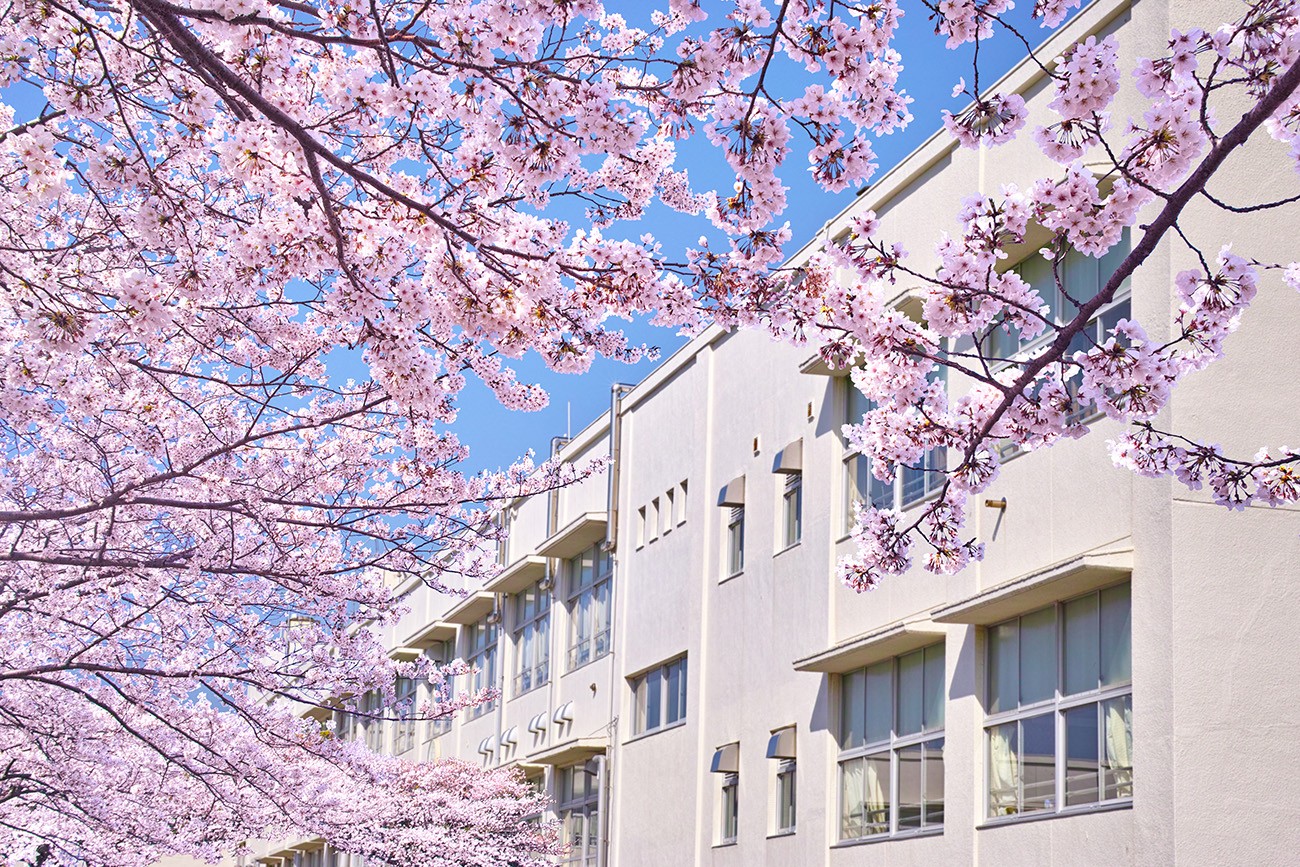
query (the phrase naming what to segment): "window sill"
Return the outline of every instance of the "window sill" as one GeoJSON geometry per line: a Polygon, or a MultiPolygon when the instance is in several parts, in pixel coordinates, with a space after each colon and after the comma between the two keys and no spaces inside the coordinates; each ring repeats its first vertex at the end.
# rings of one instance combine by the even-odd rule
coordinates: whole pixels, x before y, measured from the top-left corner
{"type": "Polygon", "coordinates": [[[731,840],[713,844],[711,848],[715,849],[734,847],[738,845],[738,840],[731,840]]]}
{"type": "Polygon", "coordinates": [[[981,830],[1075,816],[1081,816],[1133,808],[1133,798],[1123,799],[1064,808],[1058,811],[1049,811],[1045,810],[986,819],[975,827],[981,830]]]}
{"type": "Polygon", "coordinates": [[[682,719],[644,731],[630,737],[623,742],[624,745],[628,745],[667,731],[683,727],[686,725],[686,717],[682,719]]]}
{"type": "Polygon", "coordinates": [[[722,577],[718,580],[718,584],[723,584],[740,577],[744,574],[743,570],[722,577]]]}
{"type": "Polygon", "coordinates": [[[771,833],[767,835],[766,839],[770,840],[794,837],[796,834],[797,829],[791,828],[792,829],[783,830],[771,833]]]}
{"type": "Polygon", "coordinates": [[[773,556],[776,557],[780,556],[780,555],[798,548],[801,546],[802,538],[776,551],[773,556]]]}
{"type": "Polygon", "coordinates": [[[941,836],[944,832],[944,826],[938,826],[933,828],[926,828],[890,834],[880,834],[866,837],[840,841],[831,845],[830,849],[840,849],[886,842],[941,836]]]}

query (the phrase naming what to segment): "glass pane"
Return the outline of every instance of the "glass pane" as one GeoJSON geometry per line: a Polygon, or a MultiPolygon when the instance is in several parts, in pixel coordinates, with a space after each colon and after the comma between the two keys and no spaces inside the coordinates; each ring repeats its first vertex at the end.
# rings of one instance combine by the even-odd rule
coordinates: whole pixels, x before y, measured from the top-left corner
{"type": "Polygon", "coordinates": [[[865,722],[865,741],[869,743],[886,740],[890,737],[893,721],[892,661],[886,661],[869,667],[866,671],[865,722]]]}
{"type": "Polygon", "coordinates": [[[645,729],[649,730],[661,726],[662,682],[661,670],[657,670],[646,675],[646,716],[645,729]]]}
{"type": "Polygon", "coordinates": [[[944,727],[945,688],[944,645],[940,644],[924,649],[924,729],[929,730],[936,730],[944,727]]]}
{"type": "Polygon", "coordinates": [[[847,750],[861,746],[865,741],[865,696],[866,674],[864,669],[841,676],[841,707],[840,750],[847,750]]]}
{"type": "Polygon", "coordinates": [[[1103,798],[1108,799],[1129,797],[1133,796],[1132,721],[1132,705],[1131,696],[1125,696],[1102,703],[1102,713],[1105,729],[1105,762],[1103,768],[1103,798]]]}
{"type": "Polygon", "coordinates": [[[1069,602],[1064,607],[1064,683],[1063,694],[1068,695],[1097,689],[1099,680],[1098,615],[1098,596],[1092,593],[1069,602]]]}
{"type": "Polygon", "coordinates": [[[1055,809],[1055,714],[1050,713],[1021,720],[1021,740],[1022,812],[1055,809]]]}
{"type": "Polygon", "coordinates": [[[1098,800],[1099,765],[1098,758],[1099,729],[1098,723],[1099,705],[1090,704],[1064,712],[1066,741],[1065,806],[1093,803],[1098,800]]]}
{"type": "Polygon", "coordinates": [[[1101,591],[1100,596],[1100,640],[1101,684],[1107,686],[1129,682],[1131,678],[1131,585],[1127,583],[1101,591]]]}
{"type": "MultiPolygon", "coordinates": [[[[1095,297],[1100,287],[1099,281],[1098,260],[1094,257],[1070,250],[1064,258],[1061,274],[1066,291],[1072,298],[1075,303],[1081,304],[1095,297]]],[[[1077,314],[1078,308],[1068,302],[1059,314],[1063,321],[1071,319],[1077,314]]]]}
{"type": "Polygon", "coordinates": [[[922,779],[922,748],[920,744],[898,749],[898,831],[918,829],[922,826],[922,779]]]}
{"type": "Polygon", "coordinates": [[[989,683],[988,694],[988,714],[1014,709],[1018,702],[1019,653],[1018,648],[1018,622],[1013,620],[993,627],[988,630],[989,645],[988,654],[989,683]]]}
{"type": "MultiPolygon", "coordinates": [[[[1122,231],[1121,239],[1104,254],[1099,261],[1099,281],[1103,285],[1126,258],[1131,248],[1130,229],[1126,226],[1122,231]]],[[[1128,286],[1130,280],[1126,279],[1121,286],[1128,286]]]]}
{"type": "Polygon", "coordinates": [[[865,759],[859,758],[840,763],[841,791],[840,839],[853,839],[865,835],[866,810],[865,791],[865,759]]]}
{"type": "Polygon", "coordinates": [[[1020,701],[1022,705],[1054,697],[1057,680],[1057,646],[1055,622],[1056,618],[1055,607],[1049,607],[1020,618],[1019,650],[1020,654],[1020,701]]]}
{"type": "Polygon", "coordinates": [[[924,771],[923,792],[924,814],[923,823],[927,826],[942,825],[944,816],[944,770],[943,761],[944,739],[939,738],[924,743],[924,771]]]}
{"type": "Polygon", "coordinates": [[[666,723],[672,723],[684,718],[686,710],[685,679],[685,659],[669,665],[667,681],[667,708],[666,723]]]}
{"type": "Polygon", "coordinates": [[[778,830],[785,831],[793,829],[795,825],[796,794],[795,783],[795,770],[782,771],[778,776],[779,801],[778,830]]]}
{"type": "Polygon", "coordinates": [[[922,730],[924,691],[923,685],[924,661],[923,651],[915,651],[898,658],[897,721],[896,734],[900,736],[917,733],[922,730]]]}
{"type": "Polygon", "coordinates": [[[1052,311],[1047,316],[1050,320],[1060,306],[1057,296],[1054,276],[1051,263],[1040,255],[1035,254],[1024,260],[1016,269],[1022,279],[1042,297],[1043,301],[1052,311]]]}
{"type": "Polygon", "coordinates": [[[890,833],[890,757],[888,753],[865,757],[865,834],[890,833]]]}

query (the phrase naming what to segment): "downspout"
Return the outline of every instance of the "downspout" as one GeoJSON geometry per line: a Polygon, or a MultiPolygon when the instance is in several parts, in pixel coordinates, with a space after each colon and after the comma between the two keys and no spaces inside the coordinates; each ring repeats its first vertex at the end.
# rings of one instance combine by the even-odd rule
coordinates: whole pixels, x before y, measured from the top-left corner
{"type": "Polygon", "coordinates": [[[616,383],[611,386],[609,433],[610,443],[610,468],[608,478],[607,508],[608,514],[605,550],[612,553],[616,550],[618,530],[619,503],[618,499],[621,464],[621,417],[623,396],[635,386],[621,383],[616,383]]]}

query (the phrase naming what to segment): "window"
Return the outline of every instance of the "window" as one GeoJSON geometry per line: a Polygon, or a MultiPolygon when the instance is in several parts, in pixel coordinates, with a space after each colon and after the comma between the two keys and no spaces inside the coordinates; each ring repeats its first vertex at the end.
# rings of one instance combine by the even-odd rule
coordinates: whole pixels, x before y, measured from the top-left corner
{"type": "Polygon", "coordinates": [[[936,644],[841,676],[839,777],[840,781],[840,840],[854,840],[878,835],[914,833],[942,829],[944,812],[944,771],[943,767],[945,674],[943,644],[936,644]]]}
{"type": "Polygon", "coordinates": [[[727,526],[727,577],[742,573],[744,566],[744,507],[735,507],[730,510],[727,526]]]}
{"type": "Polygon", "coordinates": [[[776,833],[794,833],[796,826],[796,764],[794,760],[783,760],[778,769],[776,779],[777,800],[776,833]]]}
{"type": "Polygon", "coordinates": [[[719,843],[721,845],[736,843],[738,834],[738,773],[728,773],[723,779],[721,791],[721,816],[719,843]]]}
{"type": "Polygon", "coordinates": [[[589,773],[586,763],[561,769],[559,775],[558,811],[568,852],[560,864],[586,866],[598,864],[600,843],[599,790],[601,779],[599,773],[589,773]]]}
{"type": "Polygon", "coordinates": [[[679,526],[686,522],[686,513],[688,481],[684,479],[678,486],[678,494],[675,499],[676,512],[675,513],[675,523],[679,526]]]}
{"type": "MultiPolygon", "coordinates": [[[[429,761],[437,758],[434,740],[451,729],[452,723],[451,715],[444,714],[431,720],[425,728],[423,754],[424,760],[429,761]]],[[[438,664],[445,664],[453,656],[450,643],[446,641],[436,641],[424,654],[438,664]]],[[[451,682],[440,684],[431,683],[428,688],[430,700],[436,711],[438,705],[444,704],[450,700],[451,682]]]]}
{"type": "Polygon", "coordinates": [[[368,748],[375,752],[381,752],[384,747],[384,715],[381,697],[378,691],[371,690],[362,695],[360,726],[364,733],[365,742],[368,748]]]}
{"type": "MultiPolygon", "coordinates": [[[[1099,259],[1069,249],[1054,263],[1036,252],[1023,260],[1012,269],[1041,296],[1047,309],[1046,317],[1053,325],[1063,325],[1076,315],[1079,305],[1093,299],[1130,251],[1130,231],[1125,227],[1121,240],[1099,259]]],[[[1101,343],[1120,320],[1130,317],[1130,290],[1126,280],[1109,304],[1101,308],[1085,330],[1073,339],[1064,357],[1070,358],[1077,352],[1090,350],[1095,343],[1101,343]]],[[[1056,336],[1050,329],[1031,340],[1024,339],[1016,328],[1007,329],[995,322],[984,341],[983,348],[990,358],[1005,360],[1004,364],[1025,356],[1050,342],[1056,336]]],[[[1078,396],[1082,378],[1077,371],[1066,383],[1073,407],[1066,419],[1072,424],[1094,416],[1096,409],[1092,403],[1083,403],[1078,396]]],[[[1020,451],[1013,443],[1005,443],[1001,449],[1002,457],[1010,457],[1020,451]]]]}
{"type": "Polygon", "coordinates": [[[653,541],[657,539],[660,533],[661,525],[661,520],[660,499],[657,497],[652,499],[650,511],[647,518],[649,535],[648,541],[653,541]]]}
{"type": "Polygon", "coordinates": [[[605,655],[610,651],[612,563],[610,555],[597,544],[567,562],[567,572],[570,590],[569,602],[570,618],[569,668],[575,668],[605,655]]]}
{"type": "Polygon", "coordinates": [[[674,506],[675,489],[670,488],[665,494],[665,503],[662,516],[663,524],[661,534],[664,535],[670,533],[674,525],[675,505],[674,506]]]}
{"type": "MultiPolygon", "coordinates": [[[[927,451],[918,464],[898,467],[894,483],[882,481],[872,474],[870,457],[853,449],[846,441],[843,461],[844,473],[844,533],[851,531],[854,523],[854,508],[858,503],[878,509],[908,508],[939,490],[945,478],[943,471],[946,467],[946,449],[939,447],[927,451]]],[[[846,424],[860,424],[864,414],[875,408],[875,404],[864,396],[848,377],[843,380],[846,393],[846,424]]],[[[932,372],[932,379],[946,379],[946,368],[941,367],[932,372]]]]}
{"type": "Polygon", "coordinates": [[[988,818],[1060,811],[1132,798],[1131,587],[1126,583],[1034,611],[988,629],[986,743],[988,767],[988,818]]]}
{"type": "Polygon", "coordinates": [[[787,473],[785,477],[781,508],[782,520],[782,548],[787,548],[796,544],[801,540],[802,520],[802,473],[787,473]]]}
{"type": "Polygon", "coordinates": [[[408,752],[415,746],[416,712],[416,683],[412,678],[398,677],[395,684],[395,714],[397,718],[394,731],[393,752],[398,755],[408,752]]]}
{"type": "MultiPolygon", "coordinates": [[[[497,688],[497,625],[488,621],[488,616],[467,628],[468,651],[466,655],[466,662],[475,669],[469,676],[471,692],[476,693],[482,690],[497,688]]],[[[469,712],[471,718],[477,717],[495,708],[496,699],[470,707],[469,712]]]]}
{"type": "Polygon", "coordinates": [[[635,710],[634,734],[649,732],[685,719],[687,703],[687,662],[684,656],[632,679],[635,710]]]}
{"type": "Polygon", "coordinates": [[[515,695],[527,692],[548,682],[549,674],[549,642],[550,596],[549,590],[543,590],[539,581],[514,597],[515,613],[516,668],[514,690],[515,695]]]}
{"type": "Polygon", "coordinates": [[[646,507],[638,507],[637,520],[636,544],[638,548],[642,547],[646,542],[646,526],[647,522],[646,507]]]}

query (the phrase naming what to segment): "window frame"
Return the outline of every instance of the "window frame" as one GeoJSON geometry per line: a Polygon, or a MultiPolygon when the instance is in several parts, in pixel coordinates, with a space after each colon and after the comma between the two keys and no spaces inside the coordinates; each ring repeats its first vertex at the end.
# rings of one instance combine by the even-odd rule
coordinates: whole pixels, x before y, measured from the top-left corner
{"type": "Polygon", "coordinates": [[[417,740],[416,733],[417,726],[416,707],[418,696],[418,683],[412,678],[400,676],[395,679],[394,693],[393,755],[403,755],[415,749],[417,740]]]}
{"type": "Polygon", "coordinates": [[[727,519],[725,537],[726,543],[724,567],[724,580],[735,577],[742,574],[744,570],[745,552],[745,506],[732,506],[727,519]]]}
{"type": "MultiPolygon", "coordinates": [[[[877,660],[868,665],[842,672],[838,677],[837,740],[835,786],[835,811],[832,820],[835,824],[835,846],[851,846],[870,842],[945,833],[947,782],[944,760],[946,752],[947,656],[946,641],[939,641],[906,652],[877,660]],[[843,748],[846,693],[845,679],[860,672],[865,676],[869,670],[886,663],[890,664],[890,729],[888,738],[871,741],[866,740],[864,717],[863,743],[847,749],[843,748]],[[846,836],[844,824],[845,765],[861,760],[865,763],[884,756],[889,762],[887,831],[846,836]],[[918,827],[902,829],[900,819],[900,752],[920,747],[922,757],[921,772],[922,788],[926,781],[925,761],[928,749],[938,749],[940,767],[943,771],[944,794],[940,801],[944,814],[939,822],[925,822],[928,801],[921,788],[921,810],[918,827]],[[921,729],[899,736],[899,694],[901,661],[916,654],[921,654],[922,684],[921,688],[922,714],[921,729]],[[936,727],[926,729],[924,715],[926,652],[940,649],[943,670],[940,709],[944,720],[936,727]]],[[[864,829],[871,824],[863,820],[864,829]]]]}
{"type": "Polygon", "coordinates": [[[586,773],[585,762],[557,769],[556,780],[556,814],[560,823],[564,841],[569,839],[569,822],[574,815],[581,816],[587,845],[573,848],[556,863],[570,867],[592,867],[601,862],[600,805],[600,789],[603,783],[602,775],[586,773]],[[577,791],[575,782],[580,775],[584,779],[583,795],[572,794],[577,791]],[[590,829],[593,823],[597,829],[593,846],[590,829]]]}
{"type": "Polygon", "coordinates": [[[522,695],[549,683],[550,675],[551,591],[543,586],[547,579],[541,579],[511,597],[514,621],[512,635],[515,646],[514,661],[514,675],[512,682],[512,696],[522,695]],[[533,610],[529,614],[527,606],[529,593],[535,593],[533,610]],[[526,657],[532,656],[532,663],[526,665],[526,657]]]}
{"type": "Polygon", "coordinates": [[[688,656],[683,654],[628,679],[632,695],[633,738],[638,738],[681,725],[686,722],[689,705],[689,681],[688,656]],[[679,673],[679,716],[669,720],[672,676],[674,667],[679,673]],[[654,725],[647,725],[650,693],[652,689],[658,697],[657,720],[654,725]]]}
{"type": "Polygon", "coordinates": [[[780,759],[776,770],[775,781],[775,825],[773,836],[791,835],[797,833],[797,759],[780,759]]]}
{"type": "Polygon", "coordinates": [[[614,566],[612,555],[602,550],[602,543],[598,541],[577,555],[565,561],[564,576],[569,591],[565,600],[568,615],[567,670],[572,671],[608,655],[612,650],[613,602],[612,598],[614,566]],[[589,582],[581,583],[581,559],[588,554],[592,555],[592,576],[589,582]],[[584,625],[581,605],[584,598],[590,598],[587,617],[591,621],[584,625]],[[604,623],[597,623],[603,597],[604,623]]]}
{"type": "Polygon", "coordinates": [[[1046,819],[1132,806],[1134,795],[1132,751],[1133,684],[1132,673],[1132,607],[1131,578],[1024,611],[1014,617],[984,627],[983,684],[985,714],[981,723],[980,746],[983,763],[983,805],[981,825],[994,825],[1046,819]],[[1128,586],[1128,648],[1129,670],[1127,680],[1106,686],[1099,684],[1096,688],[1065,694],[1066,660],[1065,606],[1088,597],[1096,597],[1098,606],[1098,654],[1104,653],[1101,647],[1101,594],[1124,586],[1128,586]],[[1021,705],[1018,697],[1016,707],[991,713],[993,667],[991,661],[993,649],[992,629],[1014,622],[1017,624],[1017,695],[1023,684],[1019,652],[1021,620],[1049,609],[1054,613],[1055,682],[1051,696],[1021,705]],[[1052,716],[1053,784],[1050,806],[1039,809],[1024,810],[1024,776],[1017,756],[1017,801],[1013,813],[995,813],[994,800],[991,784],[993,775],[992,730],[1012,723],[1017,725],[1017,753],[1021,753],[1023,721],[1052,716]],[[1069,776],[1067,713],[1091,705],[1098,707],[1097,800],[1073,805],[1068,803],[1067,781],[1069,776]],[[1104,798],[1104,754],[1107,722],[1103,717],[1107,704],[1126,699],[1128,735],[1128,765],[1119,769],[1129,774],[1127,782],[1116,784],[1117,788],[1127,788],[1129,794],[1104,798]]]}
{"type": "Polygon", "coordinates": [[[803,472],[791,472],[785,474],[781,485],[779,513],[781,517],[780,525],[781,541],[778,552],[784,551],[801,543],[803,524],[802,518],[803,492],[803,472]]]}
{"type": "MultiPolygon", "coordinates": [[[[466,646],[465,663],[479,669],[466,675],[471,694],[487,687],[499,689],[498,677],[500,631],[499,624],[490,622],[491,613],[466,627],[465,634],[466,646]],[[485,637],[481,640],[477,638],[481,635],[485,637]],[[486,664],[479,664],[481,659],[486,664]]],[[[496,709],[500,697],[467,708],[468,719],[476,719],[496,709]]]]}
{"type": "Polygon", "coordinates": [[[739,795],[739,772],[729,772],[723,777],[720,789],[718,840],[715,846],[728,846],[737,844],[739,827],[738,817],[739,795]]]}

